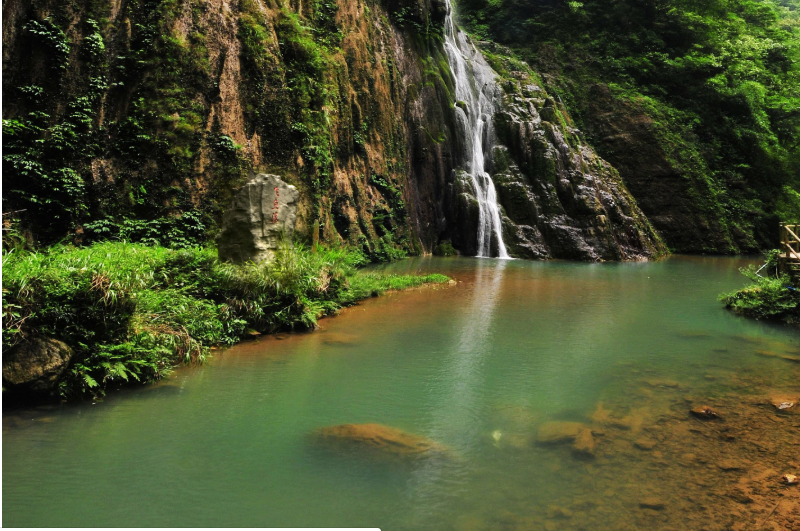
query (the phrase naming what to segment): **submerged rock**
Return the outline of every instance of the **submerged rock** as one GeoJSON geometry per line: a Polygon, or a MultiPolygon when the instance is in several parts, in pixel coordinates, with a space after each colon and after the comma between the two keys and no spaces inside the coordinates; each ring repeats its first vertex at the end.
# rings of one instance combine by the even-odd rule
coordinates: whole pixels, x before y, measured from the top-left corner
{"type": "Polygon", "coordinates": [[[579,457],[588,458],[593,458],[595,455],[595,442],[591,430],[587,428],[580,431],[576,437],[572,447],[573,454],[579,457]]]}
{"type": "Polygon", "coordinates": [[[717,465],[718,468],[723,471],[739,471],[744,468],[742,464],[737,461],[730,459],[725,459],[718,462],[717,465]]]}
{"type": "Polygon", "coordinates": [[[738,503],[743,504],[749,504],[754,502],[753,498],[748,495],[745,491],[740,488],[734,488],[728,492],[728,496],[732,499],[738,503]]]}
{"type": "Polygon", "coordinates": [[[555,444],[566,443],[575,441],[577,437],[587,427],[583,424],[578,422],[556,421],[554,422],[547,422],[541,425],[537,433],[536,442],[540,444],[555,444]]]}
{"type": "Polygon", "coordinates": [[[572,510],[556,505],[549,505],[547,511],[547,518],[552,519],[565,519],[572,518],[573,514],[574,514],[572,510]]]}
{"type": "Polygon", "coordinates": [[[757,350],[756,354],[763,357],[776,358],[795,363],[800,363],[800,356],[796,356],[789,354],[777,352],[769,350],[757,350]]]}
{"type": "Polygon", "coordinates": [[[650,451],[654,449],[657,443],[653,439],[641,438],[634,441],[634,446],[641,450],[650,451]]]}
{"type": "Polygon", "coordinates": [[[708,406],[704,405],[693,408],[689,411],[694,417],[707,420],[719,418],[719,414],[708,406]]]}
{"type": "Polygon", "coordinates": [[[662,388],[680,388],[680,385],[677,381],[669,379],[647,379],[643,381],[651,387],[662,388]]]}
{"type": "Polygon", "coordinates": [[[358,341],[358,336],[354,334],[335,332],[324,332],[321,336],[322,342],[327,345],[340,346],[350,346],[356,344],[358,341]]]}
{"type": "Polygon", "coordinates": [[[774,406],[777,410],[781,411],[785,411],[797,409],[797,405],[800,401],[800,397],[792,396],[776,396],[769,399],[769,403],[774,406]]]}
{"type": "Polygon", "coordinates": [[[322,442],[339,446],[364,449],[388,455],[403,457],[426,457],[434,455],[440,455],[448,453],[448,448],[430,439],[405,432],[396,428],[374,423],[367,424],[345,424],[321,428],[314,432],[315,437],[322,442]]]}
{"type": "Polygon", "coordinates": [[[62,375],[67,368],[73,355],[72,349],[66,344],[61,341],[50,338],[33,338],[3,352],[2,366],[3,380],[4,386],[13,387],[34,394],[46,394],[54,391],[62,375]]]}
{"type": "Polygon", "coordinates": [[[662,500],[656,497],[652,496],[648,496],[640,500],[639,505],[642,508],[656,510],[661,510],[665,509],[666,505],[662,500]]]}

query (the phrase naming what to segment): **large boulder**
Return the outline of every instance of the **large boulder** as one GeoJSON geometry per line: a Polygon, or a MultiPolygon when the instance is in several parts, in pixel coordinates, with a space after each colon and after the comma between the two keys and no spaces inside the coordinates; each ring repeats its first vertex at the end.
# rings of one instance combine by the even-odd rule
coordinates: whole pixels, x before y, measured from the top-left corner
{"type": "Polygon", "coordinates": [[[333,446],[363,450],[372,451],[389,456],[400,457],[426,457],[448,453],[446,447],[436,442],[421,436],[411,434],[395,428],[379,424],[370,423],[368,424],[346,424],[320,428],[314,432],[315,437],[322,442],[333,446]]]}
{"type": "Polygon", "coordinates": [[[66,344],[61,341],[49,338],[33,338],[3,352],[2,370],[4,386],[28,392],[32,394],[45,394],[52,393],[56,388],[61,377],[68,367],[73,355],[72,349],[66,344]]]}
{"type": "Polygon", "coordinates": [[[295,187],[288,184],[275,175],[259,174],[251,178],[234,196],[233,202],[223,216],[221,232],[217,239],[219,260],[240,263],[251,261],[257,263],[271,259],[283,239],[290,240],[294,231],[299,193],[295,187]]]}

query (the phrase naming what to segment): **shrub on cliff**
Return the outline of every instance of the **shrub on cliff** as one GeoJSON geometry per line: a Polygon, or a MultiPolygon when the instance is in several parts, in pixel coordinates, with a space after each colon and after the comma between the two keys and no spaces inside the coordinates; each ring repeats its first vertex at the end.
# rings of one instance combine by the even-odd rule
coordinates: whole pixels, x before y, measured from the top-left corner
{"type": "Polygon", "coordinates": [[[195,248],[178,250],[118,242],[106,242],[83,248],[57,247],[41,252],[10,251],[3,255],[3,348],[10,349],[30,337],[44,336],[62,340],[76,351],[75,361],[60,383],[60,395],[102,394],[107,384],[133,380],[151,381],[168,374],[176,363],[203,362],[210,345],[231,345],[244,337],[250,329],[261,332],[314,327],[318,318],[382,291],[447,280],[443,275],[403,276],[358,273],[357,268],[367,262],[362,253],[343,248],[312,251],[302,246],[285,246],[272,263],[235,265],[218,262],[214,249],[195,248]]]}

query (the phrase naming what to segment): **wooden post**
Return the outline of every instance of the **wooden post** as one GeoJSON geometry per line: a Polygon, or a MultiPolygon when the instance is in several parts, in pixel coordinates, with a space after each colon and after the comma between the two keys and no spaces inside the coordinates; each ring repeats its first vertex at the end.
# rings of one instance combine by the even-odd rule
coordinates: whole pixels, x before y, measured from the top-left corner
{"type": "Polygon", "coordinates": [[[789,251],[786,246],[789,242],[789,234],[786,230],[786,224],[781,222],[781,249],[786,255],[783,260],[789,260],[789,251]]]}

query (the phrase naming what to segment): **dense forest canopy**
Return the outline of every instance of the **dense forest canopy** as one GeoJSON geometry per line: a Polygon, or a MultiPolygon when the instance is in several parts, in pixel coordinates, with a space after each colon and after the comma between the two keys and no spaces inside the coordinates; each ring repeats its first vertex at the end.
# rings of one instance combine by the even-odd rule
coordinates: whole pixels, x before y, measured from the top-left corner
{"type": "MultiPolygon", "coordinates": [[[[695,189],[711,191],[711,201],[704,206],[713,216],[746,232],[750,225],[761,247],[774,235],[777,220],[800,218],[800,4],[797,0],[600,0],[571,1],[535,0],[460,0],[461,21],[477,38],[492,40],[507,45],[542,74],[548,90],[559,94],[591,139],[591,123],[598,114],[590,87],[606,83],[617,100],[633,102],[654,120],[660,143],[673,149],[668,158],[688,179],[704,182],[695,189]]],[[[600,153],[616,165],[622,155],[598,145],[600,153]]]]}

